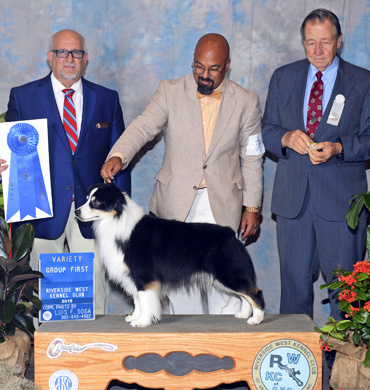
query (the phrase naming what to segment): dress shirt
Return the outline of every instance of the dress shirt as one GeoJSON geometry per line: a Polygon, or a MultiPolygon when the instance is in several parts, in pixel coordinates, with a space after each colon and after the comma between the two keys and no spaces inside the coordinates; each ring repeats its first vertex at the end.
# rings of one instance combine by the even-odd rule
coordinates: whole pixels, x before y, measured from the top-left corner
{"type": "MultiPolygon", "coordinates": [[[[80,134],[81,124],[82,120],[83,104],[83,95],[82,80],[80,79],[69,88],[73,89],[75,91],[72,97],[76,109],[77,127],[78,134],[80,134]]],[[[51,77],[52,86],[59,113],[63,123],[63,115],[64,99],[65,95],[62,91],[67,88],[61,84],[55,77],[52,72],[51,77]]]]}
{"type": "MultiPolygon", "coordinates": [[[[200,99],[201,112],[202,120],[203,133],[204,139],[205,153],[207,156],[208,149],[211,142],[212,136],[220,105],[221,100],[210,96],[205,96],[200,99]]],[[[200,185],[199,183],[199,188],[203,188],[207,186],[203,175],[200,185]]],[[[217,91],[221,91],[223,87],[223,82],[214,90],[217,91]]]]}
{"type": "MultiPolygon", "coordinates": [[[[339,58],[336,56],[330,66],[322,72],[323,75],[321,79],[323,82],[324,87],[323,94],[322,106],[322,110],[323,116],[331,95],[337,75],[339,64],[339,58]]],[[[307,119],[308,103],[312,86],[315,81],[317,81],[316,74],[319,70],[310,63],[307,79],[304,101],[303,110],[303,116],[304,120],[305,128],[307,127],[307,119]]]]}

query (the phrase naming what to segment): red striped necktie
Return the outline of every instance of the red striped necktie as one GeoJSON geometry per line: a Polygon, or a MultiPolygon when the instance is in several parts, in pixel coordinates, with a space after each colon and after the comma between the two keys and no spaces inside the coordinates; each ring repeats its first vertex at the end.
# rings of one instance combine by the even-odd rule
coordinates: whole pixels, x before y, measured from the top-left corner
{"type": "Polygon", "coordinates": [[[323,88],[323,81],[321,80],[322,72],[316,72],[317,81],[314,82],[311,90],[310,95],[308,106],[307,117],[307,124],[306,131],[309,136],[313,138],[317,129],[322,118],[322,110],[323,88]]]}
{"type": "Polygon", "coordinates": [[[63,124],[71,149],[72,153],[74,153],[76,149],[78,141],[77,123],[75,105],[71,96],[76,92],[72,89],[65,89],[62,91],[65,95],[63,113],[63,124]]]}

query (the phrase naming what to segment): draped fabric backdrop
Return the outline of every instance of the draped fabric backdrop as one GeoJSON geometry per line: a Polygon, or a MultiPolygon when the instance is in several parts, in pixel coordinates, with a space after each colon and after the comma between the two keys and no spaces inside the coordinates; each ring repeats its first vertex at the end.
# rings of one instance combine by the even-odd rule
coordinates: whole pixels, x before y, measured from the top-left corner
{"type": "MultiPolygon", "coordinates": [[[[284,64],[300,59],[305,56],[299,33],[300,26],[305,16],[315,8],[328,8],[337,14],[342,25],[344,39],[342,57],[355,64],[370,69],[369,41],[370,1],[359,0],[247,0],[69,0],[58,2],[51,0],[30,1],[26,0],[0,0],[0,112],[6,111],[10,88],[44,76],[49,72],[46,56],[51,35],[60,29],[71,28],[85,36],[89,58],[86,74],[87,79],[119,91],[126,125],[144,109],[161,79],[174,79],[190,72],[194,47],[199,37],[208,32],[222,33],[228,40],[231,47],[231,67],[228,78],[257,93],[263,110],[270,78],[274,69],[284,64]]],[[[263,219],[260,235],[255,243],[247,246],[256,268],[260,288],[264,290],[268,313],[278,313],[280,284],[278,258],[274,222],[271,217],[270,202],[276,163],[267,155],[264,167],[264,190],[263,219]]],[[[132,165],[133,199],[146,209],[155,183],[154,177],[161,164],[164,146],[163,139],[159,137],[141,151],[132,165]]],[[[315,319],[321,326],[328,314],[328,304],[325,300],[327,291],[320,292],[319,287],[323,282],[321,278],[316,282],[315,319]]],[[[111,287],[109,313],[123,313],[131,308],[128,302],[115,288],[111,287]]]]}

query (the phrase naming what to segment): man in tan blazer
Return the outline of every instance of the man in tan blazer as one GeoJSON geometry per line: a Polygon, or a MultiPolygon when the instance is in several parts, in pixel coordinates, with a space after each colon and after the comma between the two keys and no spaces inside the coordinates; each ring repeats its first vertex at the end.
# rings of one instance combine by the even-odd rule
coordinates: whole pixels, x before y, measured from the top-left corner
{"type": "MultiPolygon", "coordinates": [[[[157,181],[148,209],[158,217],[189,222],[209,222],[231,227],[236,232],[240,229],[243,239],[255,234],[259,227],[259,212],[261,205],[263,176],[262,167],[264,150],[261,134],[261,112],[257,95],[247,90],[224,77],[230,67],[229,48],[227,40],[219,34],[207,34],[198,41],[194,52],[193,73],[176,80],[161,81],[155,94],[142,114],[132,121],[110,152],[101,172],[102,177],[109,183],[117,172],[126,167],[141,148],[163,130],[165,139],[165,149],[162,167],[156,176],[157,181]]],[[[187,309],[174,310],[177,314],[187,312],[207,312],[214,314],[236,312],[235,303],[230,303],[230,296],[213,298],[209,296],[207,305],[203,298],[203,307],[193,307],[186,304],[187,309]]],[[[170,297],[171,303],[175,300],[170,297]]]]}

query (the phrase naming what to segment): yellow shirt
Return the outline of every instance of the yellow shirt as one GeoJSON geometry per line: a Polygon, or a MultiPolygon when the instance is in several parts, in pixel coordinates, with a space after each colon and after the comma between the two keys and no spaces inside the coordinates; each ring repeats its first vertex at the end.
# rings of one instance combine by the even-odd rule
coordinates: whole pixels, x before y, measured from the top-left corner
{"type": "MultiPolygon", "coordinates": [[[[220,105],[221,99],[217,99],[211,96],[206,96],[199,99],[200,101],[202,120],[203,132],[204,138],[205,154],[207,155],[209,147],[212,137],[220,105]]],[[[203,175],[200,185],[199,183],[199,188],[203,188],[207,186],[203,175]]],[[[221,91],[223,87],[223,82],[214,90],[217,91],[221,91]]]]}

